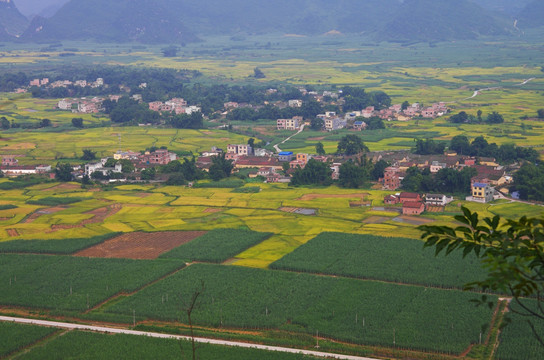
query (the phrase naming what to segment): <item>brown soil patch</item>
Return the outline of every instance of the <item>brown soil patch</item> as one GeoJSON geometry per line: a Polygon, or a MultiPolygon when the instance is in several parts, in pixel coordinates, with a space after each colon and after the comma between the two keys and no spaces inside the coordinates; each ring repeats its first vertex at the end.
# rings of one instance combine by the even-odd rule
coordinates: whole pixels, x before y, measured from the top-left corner
{"type": "Polygon", "coordinates": [[[371,216],[366,219],[363,220],[363,223],[368,224],[380,224],[386,221],[390,220],[390,218],[388,217],[375,216],[371,216]]]}
{"type": "Polygon", "coordinates": [[[67,183],[63,183],[47,189],[48,190],[76,190],[81,189],[81,186],[79,185],[67,183]]]}
{"type": "Polygon", "coordinates": [[[58,230],[67,229],[80,228],[88,224],[101,223],[107,218],[113,215],[121,210],[122,206],[119,204],[113,204],[107,207],[99,208],[86,213],[94,215],[92,218],[84,220],[78,224],[66,224],[52,225],[49,232],[53,232],[58,230]]]}
{"type": "Polygon", "coordinates": [[[349,198],[347,199],[359,198],[363,201],[365,197],[369,195],[368,193],[360,193],[358,194],[306,194],[296,200],[301,200],[305,201],[324,198],[349,198]]]}
{"type": "Polygon", "coordinates": [[[325,139],[325,136],[320,136],[322,137],[317,137],[309,138],[306,140],[313,141],[320,141],[325,139]]]}
{"type": "Polygon", "coordinates": [[[6,233],[7,231],[8,236],[13,237],[19,236],[19,234],[17,230],[15,229],[6,229],[6,233]]]}
{"type": "Polygon", "coordinates": [[[54,207],[45,209],[42,209],[38,210],[25,219],[24,223],[31,223],[43,215],[55,213],[65,209],[68,207],[59,206],[58,207],[54,207]]]}
{"type": "Polygon", "coordinates": [[[223,209],[213,208],[208,208],[203,211],[205,213],[215,213],[223,211],[221,210],[223,209]]]}
{"type": "Polygon", "coordinates": [[[174,248],[184,244],[206,233],[206,231],[169,231],[165,232],[159,232],[149,233],[137,232],[124,234],[87,249],[81,251],[74,254],[74,256],[87,257],[114,258],[147,259],[155,259],[160,255],[174,248]]]}
{"type": "Polygon", "coordinates": [[[437,213],[444,212],[445,208],[444,206],[437,206],[439,205],[433,206],[427,205],[425,210],[429,212],[437,213]]]}
{"type": "Polygon", "coordinates": [[[0,221],[6,221],[12,219],[12,217],[0,217],[0,221]]]}
{"type": "Polygon", "coordinates": [[[145,198],[152,195],[151,193],[136,193],[131,196],[134,196],[140,198],[145,198]]]}
{"type": "Polygon", "coordinates": [[[280,207],[279,210],[284,212],[293,213],[299,209],[300,208],[290,207],[280,207]]]}
{"type": "Polygon", "coordinates": [[[371,206],[372,202],[370,201],[353,201],[355,202],[350,202],[350,207],[356,207],[371,206]]]}

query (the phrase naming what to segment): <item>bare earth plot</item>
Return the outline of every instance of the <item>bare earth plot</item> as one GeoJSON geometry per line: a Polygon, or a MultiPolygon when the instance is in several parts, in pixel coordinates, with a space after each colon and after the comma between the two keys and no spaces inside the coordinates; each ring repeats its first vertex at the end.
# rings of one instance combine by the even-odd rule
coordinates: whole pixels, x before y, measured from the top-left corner
{"type": "Polygon", "coordinates": [[[145,259],[155,259],[160,255],[188,242],[206,233],[206,231],[168,231],[166,232],[155,232],[151,233],[137,232],[124,234],[87,249],[81,251],[74,254],[74,256],[85,257],[116,258],[145,259]]]}

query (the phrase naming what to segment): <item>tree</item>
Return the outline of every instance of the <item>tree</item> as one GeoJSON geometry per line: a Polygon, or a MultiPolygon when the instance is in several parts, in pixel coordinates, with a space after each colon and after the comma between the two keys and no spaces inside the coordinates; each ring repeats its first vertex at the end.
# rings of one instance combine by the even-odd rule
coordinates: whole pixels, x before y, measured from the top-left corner
{"type": "Polygon", "coordinates": [[[249,138],[251,139],[248,139],[247,143],[250,147],[251,145],[251,148],[254,148],[255,144],[255,139],[253,138],[249,138]]]}
{"type": "Polygon", "coordinates": [[[371,172],[371,179],[376,181],[383,177],[385,168],[386,168],[391,165],[386,161],[382,159],[375,163],[371,172]]]}
{"type": "Polygon", "coordinates": [[[72,171],[72,166],[68,163],[63,162],[59,162],[56,166],[55,171],[55,175],[57,180],[65,182],[68,182],[73,180],[72,171]]]}
{"type": "Polygon", "coordinates": [[[176,57],[179,49],[175,46],[171,46],[164,48],[161,50],[163,54],[163,57],[176,57]]]}
{"type": "Polygon", "coordinates": [[[1,117],[0,120],[0,127],[4,130],[6,130],[10,128],[10,124],[9,119],[8,121],[6,117],[1,117]]]}
{"type": "Polygon", "coordinates": [[[497,112],[492,112],[490,115],[489,113],[486,119],[486,122],[492,124],[496,124],[503,123],[504,121],[504,119],[502,115],[497,112]]]}
{"type": "Polygon", "coordinates": [[[351,160],[344,163],[340,166],[339,173],[339,185],[343,187],[350,188],[358,188],[362,186],[367,179],[363,167],[357,165],[351,160]]]}
{"type": "Polygon", "coordinates": [[[469,122],[469,118],[468,114],[464,111],[462,111],[457,114],[450,117],[449,120],[450,122],[455,123],[465,123],[469,122]]]}
{"type": "Polygon", "coordinates": [[[52,125],[51,120],[50,120],[46,118],[40,121],[39,126],[40,128],[49,127],[52,125]]]}
{"type": "Polygon", "coordinates": [[[83,149],[83,154],[81,158],[81,160],[88,161],[95,160],[96,158],[96,152],[93,151],[89,149],[83,149]]]}
{"type": "Polygon", "coordinates": [[[477,112],[477,119],[480,124],[482,121],[482,114],[483,114],[482,110],[479,109],[477,112]]]}
{"type": "Polygon", "coordinates": [[[541,109],[537,110],[537,117],[540,119],[544,119],[544,109],[541,109]]]}
{"type": "MultiPolygon", "coordinates": [[[[462,206],[463,214],[455,216],[455,220],[463,224],[454,228],[443,226],[426,225],[418,227],[425,241],[425,247],[434,247],[437,255],[444,250],[447,255],[457,250],[463,250],[463,257],[472,253],[481,259],[484,269],[488,272],[485,279],[466,284],[465,289],[470,290],[474,289],[479,290],[508,293],[514,300],[510,306],[510,311],[520,314],[526,317],[528,323],[539,343],[544,346],[542,334],[537,331],[536,323],[544,321],[544,308],[542,304],[544,292],[544,218],[528,218],[524,216],[518,220],[502,219],[497,215],[492,218],[487,217],[480,221],[478,214],[462,206]]],[[[492,307],[493,303],[484,295],[476,302],[492,307]]]]}
{"type": "Polygon", "coordinates": [[[424,155],[439,154],[443,154],[445,149],[445,144],[442,142],[436,142],[431,139],[427,139],[423,140],[421,139],[417,139],[415,148],[413,150],[414,154],[424,155]]]}
{"type": "Polygon", "coordinates": [[[411,104],[407,101],[404,101],[401,105],[401,110],[406,110],[410,105],[411,104]]]}
{"type": "MultiPolygon", "coordinates": [[[[200,289],[196,289],[192,294],[191,298],[187,301],[183,301],[183,298],[181,299],[183,303],[182,306],[182,311],[187,315],[190,331],[191,343],[192,355],[192,359],[195,360],[197,359],[196,354],[197,347],[196,345],[194,332],[193,328],[192,317],[192,313],[196,307],[200,304],[197,302],[199,297],[205,290],[204,282],[205,281],[201,280],[201,285],[200,289]]],[[[180,348],[182,344],[180,341],[180,348]]]]}
{"type": "Polygon", "coordinates": [[[315,146],[316,154],[321,155],[325,155],[326,153],[326,152],[322,143],[320,142],[318,142],[315,146]]]}
{"type": "Polygon", "coordinates": [[[332,172],[328,164],[321,162],[317,161],[311,158],[303,169],[298,168],[293,175],[291,182],[292,185],[322,185],[329,186],[332,182],[331,174],[332,172]]]}
{"type": "Polygon", "coordinates": [[[147,181],[152,180],[155,178],[156,174],[156,169],[153,167],[149,168],[148,168],[141,171],[141,179],[147,181]]]}
{"type": "Polygon", "coordinates": [[[254,69],[254,77],[257,79],[261,79],[266,78],[266,75],[257,67],[255,68],[254,69]]]}
{"type": "Polygon", "coordinates": [[[73,118],[72,121],[72,126],[76,127],[77,128],[83,128],[83,119],[81,118],[73,118]]]}
{"type": "Polygon", "coordinates": [[[214,156],[212,158],[212,164],[209,170],[209,174],[213,181],[218,181],[222,179],[229,177],[233,168],[232,160],[225,159],[225,152],[220,155],[214,156]]]}
{"type": "Polygon", "coordinates": [[[357,154],[364,151],[368,152],[369,150],[367,146],[363,143],[362,139],[358,136],[353,134],[343,136],[337,146],[337,154],[343,154],[349,156],[357,154]]]}
{"type": "Polygon", "coordinates": [[[470,153],[470,144],[468,138],[464,135],[458,135],[456,136],[455,136],[451,139],[449,149],[454,151],[461,155],[466,155],[470,153]]]}
{"type": "Polygon", "coordinates": [[[315,131],[319,131],[323,129],[324,125],[324,121],[320,118],[314,118],[311,120],[310,127],[311,129],[315,131]]]}

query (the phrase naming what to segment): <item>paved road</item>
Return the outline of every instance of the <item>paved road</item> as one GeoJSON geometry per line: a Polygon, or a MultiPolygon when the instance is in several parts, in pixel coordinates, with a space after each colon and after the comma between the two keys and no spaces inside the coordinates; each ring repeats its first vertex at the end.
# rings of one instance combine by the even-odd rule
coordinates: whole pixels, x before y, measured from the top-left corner
{"type": "Polygon", "coordinates": [[[303,131],[305,125],[302,125],[298,131],[298,132],[292,135],[281,142],[273,146],[277,153],[278,153],[282,151],[279,147],[279,145],[283,144],[289,140],[293,137],[297,135],[303,131]]]}
{"type": "MultiPolygon", "coordinates": [[[[150,332],[137,331],[125,329],[77,324],[32,319],[13,317],[0,316],[0,321],[9,322],[14,322],[24,324],[29,324],[75,330],[83,330],[117,334],[124,334],[140,336],[146,336],[156,338],[190,340],[191,337],[150,332]]],[[[247,348],[254,348],[264,350],[298,354],[300,353],[317,357],[351,360],[377,360],[377,359],[321,352],[281,347],[270,346],[230,341],[202,338],[195,338],[195,342],[203,343],[226,346],[233,346],[247,348]]]]}

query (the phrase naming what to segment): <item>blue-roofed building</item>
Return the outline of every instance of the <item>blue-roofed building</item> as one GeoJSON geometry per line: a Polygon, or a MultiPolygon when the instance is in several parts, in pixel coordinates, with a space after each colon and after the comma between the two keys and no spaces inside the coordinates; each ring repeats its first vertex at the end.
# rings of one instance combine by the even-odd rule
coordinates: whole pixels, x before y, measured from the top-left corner
{"type": "Polygon", "coordinates": [[[366,122],[362,121],[355,121],[353,125],[353,128],[360,131],[366,129],[367,125],[366,122]]]}
{"type": "Polygon", "coordinates": [[[278,154],[278,160],[281,162],[288,162],[292,161],[294,155],[293,152],[287,151],[283,151],[278,154]]]}
{"type": "Polygon", "coordinates": [[[495,189],[491,186],[489,184],[476,182],[472,184],[472,193],[471,200],[479,202],[487,203],[493,201],[494,199],[495,189]]]}

